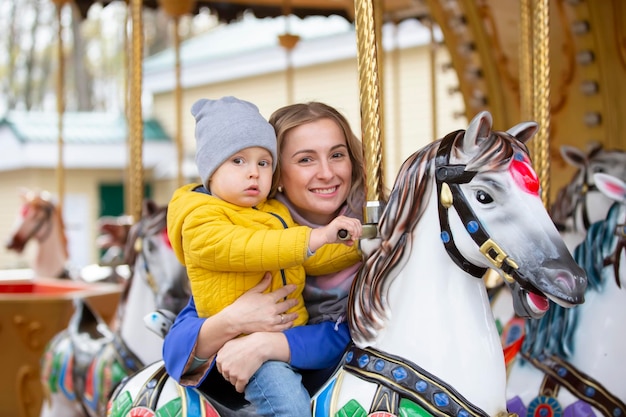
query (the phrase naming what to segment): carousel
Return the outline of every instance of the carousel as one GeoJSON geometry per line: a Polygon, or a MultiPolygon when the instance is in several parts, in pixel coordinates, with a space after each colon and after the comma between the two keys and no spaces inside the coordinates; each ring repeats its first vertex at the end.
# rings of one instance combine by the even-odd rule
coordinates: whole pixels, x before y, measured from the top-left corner
{"type": "MultiPolygon", "coordinates": [[[[180,386],[166,374],[160,354],[163,334],[148,329],[143,320],[157,313],[167,323],[189,298],[185,272],[164,240],[164,210],[144,198],[142,155],[142,8],[163,8],[175,23],[183,16],[207,8],[228,23],[247,10],[259,17],[290,15],[341,15],[354,24],[356,34],[361,130],[366,167],[365,238],[368,250],[351,290],[347,317],[353,342],[333,375],[312,399],[312,416],[505,416],[536,417],[623,416],[626,411],[626,385],[620,380],[625,362],[623,265],[626,213],[626,142],[621,136],[625,122],[620,109],[626,98],[626,6],[619,1],[550,0],[372,0],[354,1],[318,0],[151,1],[129,0],[128,80],[129,172],[125,261],[132,271],[129,279],[118,285],[120,302],[109,317],[85,293],[54,289],[50,298],[64,305],[63,314],[54,313],[49,304],[22,295],[36,287],[60,287],[57,280],[45,280],[13,281],[1,295],[3,309],[18,300],[40,315],[62,317],[52,325],[13,312],[2,314],[14,321],[0,326],[0,334],[28,345],[29,358],[13,359],[4,391],[10,393],[6,415],[114,416],[165,415],[213,416],[252,415],[247,409],[233,409],[194,388],[180,386]],[[384,176],[385,129],[382,72],[385,57],[381,41],[381,25],[415,18],[432,30],[439,30],[458,79],[457,93],[463,97],[466,128],[443,134],[404,161],[387,197],[384,176]],[[36,339],[9,335],[14,328],[36,339]]],[[[183,182],[181,98],[179,40],[175,42],[176,59],[175,118],[179,185],[183,182]]],[[[52,208],[39,201],[40,209],[23,210],[36,222],[54,218],[52,208]]],[[[63,202],[63,165],[60,151],[57,194],[63,202]]],[[[73,0],[84,16],[94,1],[73,0]]],[[[63,118],[59,118],[59,148],[63,147],[63,118]]],[[[29,239],[48,229],[34,225],[29,239]]],[[[55,0],[59,13],[71,0],[55,0]]],[[[61,76],[58,109],[63,112],[61,76]]],[[[88,292],[104,290],[73,283],[88,292]]]]}

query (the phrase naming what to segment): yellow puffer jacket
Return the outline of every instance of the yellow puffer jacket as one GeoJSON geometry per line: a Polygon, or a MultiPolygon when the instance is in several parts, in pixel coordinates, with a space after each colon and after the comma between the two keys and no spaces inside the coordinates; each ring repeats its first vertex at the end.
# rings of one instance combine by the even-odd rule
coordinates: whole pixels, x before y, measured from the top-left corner
{"type": "Polygon", "coordinates": [[[169,239],[178,258],[186,267],[198,313],[203,318],[217,313],[259,282],[267,271],[272,271],[272,282],[268,291],[272,291],[289,283],[297,284],[297,289],[288,296],[299,300],[298,304],[288,312],[299,313],[295,325],[305,325],[308,317],[302,298],[306,274],[317,276],[342,270],[362,260],[357,245],[349,246],[341,244],[325,245],[307,260],[307,249],[311,228],[295,225],[286,206],[275,200],[269,200],[253,208],[242,208],[201,192],[194,191],[200,184],[190,184],[176,190],[168,206],[167,225],[169,239]]]}

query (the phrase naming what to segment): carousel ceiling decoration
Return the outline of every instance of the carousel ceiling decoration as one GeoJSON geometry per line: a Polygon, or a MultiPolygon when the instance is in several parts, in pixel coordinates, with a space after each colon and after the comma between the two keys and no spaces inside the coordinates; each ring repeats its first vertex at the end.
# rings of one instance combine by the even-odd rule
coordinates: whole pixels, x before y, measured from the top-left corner
{"type": "MultiPolygon", "coordinates": [[[[325,16],[338,15],[343,17],[350,21],[354,21],[355,8],[353,0],[235,0],[215,1],[197,0],[190,13],[198,13],[203,9],[209,8],[221,21],[227,23],[237,20],[245,11],[252,12],[257,18],[274,17],[284,15],[285,9],[289,9],[290,13],[301,18],[313,15],[325,16]]],[[[383,5],[386,20],[400,20],[425,14],[428,10],[424,0],[384,0],[383,5]]],[[[104,5],[120,0],[74,0],[82,15],[84,18],[92,4],[97,3],[104,5]]],[[[148,8],[155,9],[161,7],[163,2],[159,0],[144,0],[143,5],[148,8]]]]}

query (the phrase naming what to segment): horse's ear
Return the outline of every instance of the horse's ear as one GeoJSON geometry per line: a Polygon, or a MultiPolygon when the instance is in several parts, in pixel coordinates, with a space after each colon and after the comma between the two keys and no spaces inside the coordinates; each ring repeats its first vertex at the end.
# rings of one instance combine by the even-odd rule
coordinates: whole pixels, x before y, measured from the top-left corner
{"type": "Polygon", "coordinates": [[[470,123],[465,133],[464,138],[464,148],[469,149],[474,146],[475,146],[477,138],[481,137],[485,137],[489,136],[493,122],[491,114],[487,111],[482,111],[475,116],[470,123]]]}
{"type": "Polygon", "coordinates": [[[20,197],[23,201],[27,201],[28,199],[29,194],[32,192],[28,188],[21,186],[18,187],[18,192],[20,197]]]}
{"type": "Polygon", "coordinates": [[[155,213],[158,209],[157,205],[156,204],[153,200],[149,199],[144,199],[143,206],[143,216],[150,216],[155,213]]]}
{"type": "Polygon", "coordinates": [[[583,152],[577,148],[570,146],[566,145],[562,145],[560,149],[560,153],[566,162],[571,165],[578,168],[584,168],[588,163],[587,155],[583,152]]]}
{"type": "Polygon", "coordinates": [[[514,137],[523,143],[525,143],[535,135],[539,128],[537,122],[523,122],[518,124],[507,130],[507,133],[514,137]]]}
{"type": "Polygon", "coordinates": [[[622,202],[626,201],[626,184],[620,179],[616,177],[606,174],[602,173],[595,173],[594,176],[595,183],[599,190],[609,198],[618,202],[622,202]]]}

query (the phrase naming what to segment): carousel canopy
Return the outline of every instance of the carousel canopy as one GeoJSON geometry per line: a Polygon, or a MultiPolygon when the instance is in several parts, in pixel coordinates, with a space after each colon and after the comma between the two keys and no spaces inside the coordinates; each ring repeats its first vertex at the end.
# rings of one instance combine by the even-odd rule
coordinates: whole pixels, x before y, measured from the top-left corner
{"type": "MultiPolygon", "coordinates": [[[[64,116],[64,167],[70,169],[123,169],[127,162],[127,140],[128,130],[126,119],[120,114],[89,112],[66,112],[64,116]]],[[[0,122],[0,145],[4,151],[0,153],[0,171],[9,171],[21,169],[55,168],[57,164],[58,123],[58,115],[54,113],[10,111],[0,122]]],[[[171,156],[174,151],[174,144],[157,119],[144,120],[144,148],[143,163],[146,168],[155,168],[164,164],[171,160],[171,156]]]]}
{"type": "MultiPolygon", "coordinates": [[[[354,2],[350,0],[230,0],[218,1],[196,0],[191,13],[197,13],[201,10],[208,8],[223,22],[229,23],[240,18],[246,10],[251,12],[258,18],[282,16],[288,8],[289,13],[302,18],[313,15],[327,16],[336,15],[342,16],[350,21],[354,21],[354,2]]],[[[384,11],[391,18],[398,20],[409,17],[415,17],[425,15],[427,11],[427,6],[423,0],[384,0],[384,11]]],[[[92,4],[97,3],[105,5],[120,0],[74,0],[80,11],[82,16],[86,17],[88,11],[92,4]]],[[[143,0],[144,7],[158,9],[164,0],[143,0]]]]}

